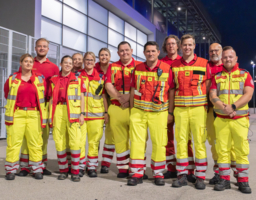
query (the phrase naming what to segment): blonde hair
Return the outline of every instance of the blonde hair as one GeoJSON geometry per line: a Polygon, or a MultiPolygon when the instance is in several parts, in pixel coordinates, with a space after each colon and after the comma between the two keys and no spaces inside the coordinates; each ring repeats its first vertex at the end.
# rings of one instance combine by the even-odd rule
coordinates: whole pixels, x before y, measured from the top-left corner
{"type": "Polygon", "coordinates": [[[96,57],[94,53],[89,51],[90,52],[87,52],[84,54],[83,61],[85,61],[85,59],[87,56],[88,55],[92,56],[94,60],[95,63],[96,61],[96,57]]]}
{"type": "Polygon", "coordinates": [[[72,56],[72,60],[74,56],[77,55],[81,55],[82,57],[84,56],[80,53],[74,53],[72,56]]]}
{"type": "Polygon", "coordinates": [[[111,58],[111,54],[109,49],[107,48],[102,48],[99,50],[98,57],[100,57],[100,53],[103,51],[109,52],[108,53],[111,58]]]}
{"type": "Polygon", "coordinates": [[[180,42],[181,40],[180,44],[182,45],[182,44],[184,40],[192,38],[194,41],[194,45],[195,43],[195,37],[193,35],[189,34],[186,34],[182,36],[180,42]]]}
{"type": "Polygon", "coordinates": [[[48,43],[49,46],[49,41],[45,38],[38,38],[40,39],[36,40],[36,46],[39,41],[44,41],[48,43]]]}
{"type": "Polygon", "coordinates": [[[32,55],[28,54],[23,54],[20,58],[20,62],[22,63],[23,62],[25,58],[30,57],[34,63],[34,59],[32,55]]]}

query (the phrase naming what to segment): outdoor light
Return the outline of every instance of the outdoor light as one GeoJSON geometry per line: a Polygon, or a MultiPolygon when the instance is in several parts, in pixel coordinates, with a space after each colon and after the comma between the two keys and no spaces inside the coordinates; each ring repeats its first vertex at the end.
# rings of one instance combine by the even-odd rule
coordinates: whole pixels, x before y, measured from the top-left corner
{"type": "Polygon", "coordinates": [[[207,39],[205,38],[207,37],[203,37],[203,40],[207,39]]]}
{"type": "Polygon", "coordinates": [[[180,11],[181,9],[181,7],[178,7],[177,10],[180,11]]]}
{"type": "Polygon", "coordinates": [[[254,65],[254,63],[255,62],[251,61],[251,65],[254,65]]]}

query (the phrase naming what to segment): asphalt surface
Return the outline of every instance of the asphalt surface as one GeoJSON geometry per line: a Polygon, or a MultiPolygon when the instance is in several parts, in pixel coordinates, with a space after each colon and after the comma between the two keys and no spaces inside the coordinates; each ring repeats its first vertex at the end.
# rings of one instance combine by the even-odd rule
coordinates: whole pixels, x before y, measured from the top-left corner
{"type": "MultiPolygon", "coordinates": [[[[206,178],[206,189],[200,191],[195,189],[193,184],[189,183],[189,185],[181,188],[172,188],[171,185],[173,180],[171,179],[166,180],[165,186],[157,186],[153,184],[152,173],[150,167],[150,158],[152,147],[150,138],[147,147],[147,168],[146,173],[149,177],[149,179],[144,181],[143,184],[138,185],[135,187],[127,186],[127,179],[118,179],[116,176],[118,171],[115,165],[116,160],[115,156],[114,158],[108,174],[99,174],[100,167],[98,167],[98,178],[90,178],[86,175],[77,183],[72,182],[69,175],[69,178],[63,181],[57,180],[58,172],[57,158],[54,141],[50,135],[48,150],[48,169],[54,173],[50,176],[44,176],[44,180],[36,180],[30,175],[26,177],[16,177],[14,181],[5,181],[5,174],[4,165],[6,149],[6,140],[0,140],[0,200],[15,199],[23,200],[42,199],[59,199],[63,200],[70,199],[75,200],[75,199],[98,200],[106,199],[129,200],[156,199],[181,200],[199,200],[203,199],[208,200],[228,200],[226,199],[239,200],[256,199],[256,172],[255,168],[256,164],[256,158],[254,153],[256,152],[256,114],[252,114],[250,118],[251,125],[249,130],[250,148],[250,153],[249,158],[250,162],[249,177],[249,183],[252,189],[252,194],[243,194],[239,192],[234,184],[236,180],[231,176],[231,189],[219,192],[213,190],[213,186],[208,184],[209,179],[213,177],[213,161],[211,157],[210,147],[207,141],[208,168],[206,178]]],[[[100,146],[99,161],[103,158],[101,157],[104,140],[103,136],[100,146]]]]}

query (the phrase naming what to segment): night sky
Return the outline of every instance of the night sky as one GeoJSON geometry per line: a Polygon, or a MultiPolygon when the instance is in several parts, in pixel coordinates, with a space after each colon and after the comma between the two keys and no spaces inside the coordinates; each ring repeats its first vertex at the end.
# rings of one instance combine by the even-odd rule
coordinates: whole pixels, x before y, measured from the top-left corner
{"type": "Polygon", "coordinates": [[[222,38],[222,46],[232,46],[236,50],[239,64],[240,68],[247,69],[252,74],[252,68],[250,63],[252,59],[256,64],[256,4],[256,0],[245,0],[247,1],[239,0],[200,0],[203,4],[221,34],[222,38]]]}

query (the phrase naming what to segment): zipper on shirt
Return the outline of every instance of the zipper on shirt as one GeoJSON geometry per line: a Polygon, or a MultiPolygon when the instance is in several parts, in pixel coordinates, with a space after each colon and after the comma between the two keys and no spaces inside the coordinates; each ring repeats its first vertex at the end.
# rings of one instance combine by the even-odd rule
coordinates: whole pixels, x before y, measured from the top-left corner
{"type": "Polygon", "coordinates": [[[123,84],[123,94],[125,94],[125,89],[124,76],[124,70],[122,70],[122,74],[123,84]]]}
{"type": "Polygon", "coordinates": [[[228,99],[228,104],[230,104],[230,72],[229,74],[229,86],[228,99]]]}

